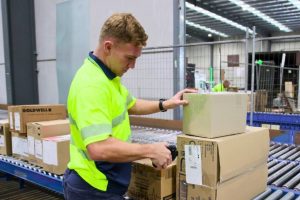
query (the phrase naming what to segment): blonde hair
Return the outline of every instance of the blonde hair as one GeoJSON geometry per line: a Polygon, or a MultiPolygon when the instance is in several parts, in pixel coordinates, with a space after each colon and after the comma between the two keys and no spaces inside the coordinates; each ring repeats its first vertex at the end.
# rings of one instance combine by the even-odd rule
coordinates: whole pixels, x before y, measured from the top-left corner
{"type": "Polygon", "coordinates": [[[104,38],[109,37],[113,37],[119,41],[121,42],[128,43],[132,43],[136,45],[137,46],[146,46],[146,42],[148,38],[148,36],[145,32],[144,28],[141,25],[132,14],[128,13],[116,13],[111,16],[107,19],[102,27],[101,31],[100,38],[99,37],[100,43],[104,38]]]}

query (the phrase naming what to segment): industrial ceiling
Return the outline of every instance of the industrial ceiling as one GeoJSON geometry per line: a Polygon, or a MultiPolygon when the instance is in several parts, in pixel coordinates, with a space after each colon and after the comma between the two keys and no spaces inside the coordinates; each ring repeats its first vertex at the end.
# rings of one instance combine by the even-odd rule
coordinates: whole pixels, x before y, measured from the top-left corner
{"type": "Polygon", "coordinates": [[[251,28],[256,25],[256,32],[261,36],[271,36],[275,34],[282,34],[298,32],[300,31],[300,0],[220,0],[186,0],[186,36],[187,42],[193,42],[198,40],[202,40],[206,41],[211,40],[216,40],[238,36],[244,36],[247,28],[251,28]]]}

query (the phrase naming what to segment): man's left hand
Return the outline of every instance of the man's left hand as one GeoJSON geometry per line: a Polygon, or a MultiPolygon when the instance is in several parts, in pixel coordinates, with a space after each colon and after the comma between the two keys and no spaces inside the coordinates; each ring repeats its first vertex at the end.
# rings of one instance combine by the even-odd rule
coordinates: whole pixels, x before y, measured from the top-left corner
{"type": "Polygon", "coordinates": [[[198,93],[198,89],[193,89],[187,88],[183,90],[182,90],[177,93],[171,98],[165,101],[164,100],[163,107],[166,109],[170,109],[175,108],[181,105],[187,105],[188,103],[188,101],[187,100],[183,100],[183,94],[186,93],[198,93]]]}

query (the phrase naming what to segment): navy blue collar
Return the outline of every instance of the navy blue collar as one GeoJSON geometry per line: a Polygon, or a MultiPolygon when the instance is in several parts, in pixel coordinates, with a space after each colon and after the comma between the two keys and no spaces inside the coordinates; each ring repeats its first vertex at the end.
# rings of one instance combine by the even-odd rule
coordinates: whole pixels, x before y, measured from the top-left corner
{"type": "Polygon", "coordinates": [[[104,74],[111,80],[115,78],[116,76],[116,74],[109,69],[107,65],[106,65],[98,58],[94,55],[92,51],[90,52],[89,53],[89,57],[95,61],[99,67],[103,70],[104,74]]]}

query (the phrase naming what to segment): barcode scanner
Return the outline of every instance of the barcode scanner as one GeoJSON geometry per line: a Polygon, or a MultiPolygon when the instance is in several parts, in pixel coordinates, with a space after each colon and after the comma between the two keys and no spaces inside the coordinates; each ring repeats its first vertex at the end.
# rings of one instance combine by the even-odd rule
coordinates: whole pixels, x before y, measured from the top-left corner
{"type": "MultiPolygon", "coordinates": [[[[178,154],[177,147],[174,145],[168,145],[167,147],[171,152],[172,160],[173,162],[176,158],[178,154]]],[[[157,168],[155,167],[158,167],[153,163],[152,162],[153,167],[157,168]]]]}
{"type": "Polygon", "coordinates": [[[172,157],[172,161],[174,161],[178,154],[177,147],[174,145],[168,145],[167,147],[171,152],[172,157]]]}

